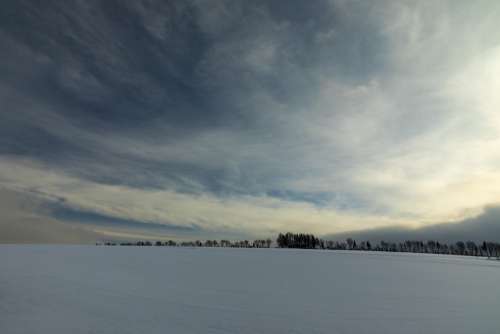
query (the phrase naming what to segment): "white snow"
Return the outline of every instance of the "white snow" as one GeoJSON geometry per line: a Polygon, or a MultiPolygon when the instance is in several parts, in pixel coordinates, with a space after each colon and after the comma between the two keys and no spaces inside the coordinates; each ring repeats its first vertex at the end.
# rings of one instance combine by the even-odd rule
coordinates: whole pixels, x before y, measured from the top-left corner
{"type": "Polygon", "coordinates": [[[0,253],[0,334],[31,333],[238,333],[454,333],[500,333],[500,262],[481,259],[426,255],[354,252],[263,249],[200,249],[157,247],[37,246],[1,245],[0,253]]]}

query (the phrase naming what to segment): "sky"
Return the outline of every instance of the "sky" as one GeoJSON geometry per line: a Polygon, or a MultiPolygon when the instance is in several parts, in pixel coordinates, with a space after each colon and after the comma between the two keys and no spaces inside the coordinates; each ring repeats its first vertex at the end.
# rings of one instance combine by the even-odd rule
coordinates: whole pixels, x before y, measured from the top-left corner
{"type": "Polygon", "coordinates": [[[42,1],[5,0],[0,3],[0,146],[0,242],[90,242],[98,239],[179,238],[259,238],[287,231],[329,235],[382,229],[410,230],[441,226],[500,224],[490,217],[500,205],[500,11],[499,1],[182,1],[42,1]]]}

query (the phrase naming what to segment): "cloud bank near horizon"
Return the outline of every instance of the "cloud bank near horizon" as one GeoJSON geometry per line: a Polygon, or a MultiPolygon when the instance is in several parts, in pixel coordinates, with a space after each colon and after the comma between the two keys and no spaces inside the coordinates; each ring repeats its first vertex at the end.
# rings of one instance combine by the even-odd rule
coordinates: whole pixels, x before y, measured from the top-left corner
{"type": "Polygon", "coordinates": [[[285,230],[327,234],[389,226],[413,227],[460,220],[481,214],[486,206],[500,203],[500,113],[500,35],[500,3],[484,0],[475,5],[459,1],[419,3],[319,1],[312,3],[292,1],[285,6],[273,2],[215,1],[120,1],[47,2],[5,1],[0,6],[0,40],[2,44],[0,72],[0,187],[43,202],[44,210],[31,209],[34,215],[51,220],[70,221],[93,232],[123,234],[139,225],[141,234],[259,236],[285,230]]]}

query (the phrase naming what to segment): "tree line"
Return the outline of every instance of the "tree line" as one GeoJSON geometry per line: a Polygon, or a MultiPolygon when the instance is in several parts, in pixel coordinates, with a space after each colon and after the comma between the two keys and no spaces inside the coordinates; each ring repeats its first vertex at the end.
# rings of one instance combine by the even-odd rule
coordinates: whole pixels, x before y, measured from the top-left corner
{"type": "Polygon", "coordinates": [[[182,247],[220,247],[243,248],[270,248],[272,244],[272,240],[268,238],[269,239],[259,239],[251,241],[247,240],[233,241],[222,239],[224,240],[208,240],[202,241],[198,240],[194,241],[181,241],[177,242],[173,240],[152,242],[152,241],[119,242],[109,241],[102,243],[96,243],[96,245],[115,246],[159,246],[182,247]]]}
{"type": "Polygon", "coordinates": [[[338,250],[372,251],[393,252],[423,253],[434,254],[463,255],[470,256],[493,257],[500,257],[500,243],[490,242],[484,241],[478,244],[473,241],[460,241],[450,244],[432,240],[427,241],[411,240],[407,240],[403,242],[388,242],[382,241],[374,245],[369,241],[364,241],[358,242],[350,237],[344,241],[339,241],[325,240],[318,238],[311,234],[296,234],[288,232],[284,234],[280,233],[276,241],[279,248],[323,249],[338,250]]]}
{"type": "Polygon", "coordinates": [[[231,240],[177,241],[172,240],[162,241],[111,242],[97,243],[97,245],[116,246],[158,246],[181,247],[219,247],[242,248],[270,248],[274,246],[281,248],[312,249],[337,250],[368,251],[395,252],[459,255],[469,256],[492,257],[500,258],[500,243],[490,242],[485,241],[478,243],[471,241],[459,241],[455,243],[447,243],[431,240],[426,241],[412,240],[408,240],[401,242],[388,242],[382,241],[378,243],[374,244],[369,241],[359,241],[349,238],[344,241],[339,241],[325,240],[317,237],[312,234],[296,233],[287,232],[289,233],[280,233],[276,239],[275,244],[270,238],[264,239],[231,241],[231,240]]]}

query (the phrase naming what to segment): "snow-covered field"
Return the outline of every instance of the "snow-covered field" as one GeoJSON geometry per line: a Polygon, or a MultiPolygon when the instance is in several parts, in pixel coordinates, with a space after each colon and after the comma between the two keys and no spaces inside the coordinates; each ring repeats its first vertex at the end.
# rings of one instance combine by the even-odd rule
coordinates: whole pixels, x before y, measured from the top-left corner
{"type": "Polygon", "coordinates": [[[196,249],[155,247],[21,246],[1,245],[0,253],[0,334],[59,333],[324,333],[454,333],[500,333],[500,262],[496,261],[448,256],[376,253],[268,249],[196,249]]]}

